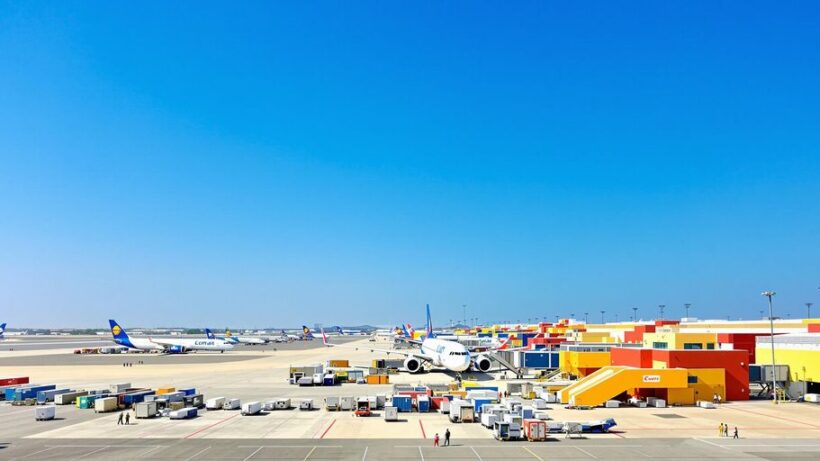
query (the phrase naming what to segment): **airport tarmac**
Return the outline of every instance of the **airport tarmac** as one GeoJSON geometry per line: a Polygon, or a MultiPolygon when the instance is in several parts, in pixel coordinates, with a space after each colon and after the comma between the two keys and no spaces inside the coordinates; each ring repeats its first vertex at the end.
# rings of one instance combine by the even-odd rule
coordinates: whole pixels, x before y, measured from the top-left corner
{"type": "MultiPolygon", "coordinates": [[[[365,459],[392,459],[494,459],[511,456],[526,459],[752,458],[763,452],[762,459],[817,458],[820,453],[820,405],[791,403],[776,405],[763,401],[727,403],[713,410],[694,407],[570,410],[554,404],[548,411],[555,421],[585,421],[614,417],[618,424],[610,434],[589,435],[586,439],[545,443],[512,444],[493,441],[490,431],[477,424],[451,424],[444,414],[401,414],[401,422],[387,423],[381,417],[357,418],[348,412],[279,410],[259,416],[241,416],[238,412],[204,411],[196,419],[175,421],[165,418],[142,420],[128,427],[116,426],[117,413],[98,414],[70,406],[57,408],[58,421],[34,422],[34,408],[0,405],[0,437],[11,446],[0,450],[0,459],[74,459],[132,458],[185,459],[189,457],[212,459],[320,459],[365,459]],[[431,437],[448,428],[461,446],[433,451],[431,437]],[[737,441],[717,437],[717,427],[722,422],[738,427],[743,440],[737,441]],[[681,448],[660,450],[661,446],[681,448]]],[[[225,396],[249,400],[265,400],[278,397],[309,398],[320,406],[325,396],[390,394],[393,383],[418,384],[451,382],[451,376],[441,372],[390,375],[391,385],[355,385],[300,387],[287,384],[288,367],[321,363],[331,359],[349,359],[352,365],[366,366],[379,355],[368,352],[368,341],[352,337],[362,349],[323,348],[318,341],[272,352],[245,346],[224,354],[190,354],[186,356],[136,354],[111,357],[134,359],[150,357],[152,361],[130,367],[93,361],[101,356],[75,356],[89,361],[77,366],[70,352],[22,352],[51,358],[38,365],[0,366],[0,376],[27,375],[34,382],[77,388],[99,388],[115,382],[129,382],[138,387],[195,387],[207,397],[225,396]],[[205,359],[224,356],[235,360],[216,363],[205,359]],[[191,361],[167,366],[180,356],[191,361]]],[[[0,352],[0,360],[15,356],[16,352],[0,352]]],[[[504,388],[504,379],[493,382],[504,388]]]]}

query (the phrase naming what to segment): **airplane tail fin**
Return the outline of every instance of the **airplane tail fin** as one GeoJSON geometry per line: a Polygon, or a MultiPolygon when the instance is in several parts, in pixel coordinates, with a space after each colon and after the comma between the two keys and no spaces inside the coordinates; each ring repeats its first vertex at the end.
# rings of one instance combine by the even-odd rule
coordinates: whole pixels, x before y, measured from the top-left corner
{"type": "Polygon", "coordinates": [[[0,323],[0,334],[4,333],[5,329],[7,324],[6,323],[2,323],[1,325],[0,323]]]}
{"type": "Polygon", "coordinates": [[[323,329],[324,328],[320,329],[322,337],[323,345],[327,346],[329,344],[327,338],[327,337],[323,329]]]}
{"type": "Polygon", "coordinates": [[[231,336],[232,336],[232,335],[229,329],[227,328],[226,327],[225,333],[225,337],[227,338],[231,336]]]}
{"type": "Polygon", "coordinates": [[[110,328],[113,338],[116,339],[128,340],[128,336],[125,330],[113,319],[109,319],[110,328]]]}
{"type": "Polygon", "coordinates": [[[303,325],[302,327],[303,329],[303,335],[307,338],[312,338],[314,337],[309,328],[308,327],[303,325]]]}
{"type": "Polygon", "coordinates": [[[205,331],[207,339],[215,339],[215,337],[212,331],[208,328],[206,328],[205,331]]]}
{"type": "Polygon", "coordinates": [[[429,304],[427,304],[426,309],[426,322],[427,320],[426,329],[426,334],[427,338],[433,338],[433,329],[431,317],[429,304]]]}

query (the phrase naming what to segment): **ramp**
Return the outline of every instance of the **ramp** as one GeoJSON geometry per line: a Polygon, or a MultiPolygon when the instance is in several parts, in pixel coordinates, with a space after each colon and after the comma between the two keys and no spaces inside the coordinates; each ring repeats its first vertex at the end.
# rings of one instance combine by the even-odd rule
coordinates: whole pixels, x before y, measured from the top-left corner
{"type": "Polygon", "coordinates": [[[593,373],[560,391],[559,395],[562,402],[573,406],[598,406],[628,390],[639,388],[667,388],[688,388],[687,369],[657,369],[609,366],[593,373]]]}

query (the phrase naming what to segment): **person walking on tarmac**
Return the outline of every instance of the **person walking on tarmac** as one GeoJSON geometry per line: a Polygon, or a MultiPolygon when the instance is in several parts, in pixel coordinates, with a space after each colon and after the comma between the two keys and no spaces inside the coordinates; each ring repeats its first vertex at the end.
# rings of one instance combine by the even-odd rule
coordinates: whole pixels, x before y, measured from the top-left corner
{"type": "Polygon", "coordinates": [[[724,432],[723,436],[726,437],[728,437],[728,424],[725,424],[724,422],[724,432]]]}
{"type": "Polygon", "coordinates": [[[117,425],[122,425],[123,423],[123,416],[124,416],[122,412],[120,412],[117,423],[117,425]]]}
{"type": "Polygon", "coordinates": [[[445,439],[444,446],[449,446],[450,444],[450,437],[451,435],[448,427],[445,431],[445,439]]]}
{"type": "Polygon", "coordinates": [[[129,425],[130,423],[130,413],[126,413],[125,416],[125,425],[129,425]]]}
{"type": "Polygon", "coordinates": [[[737,439],[739,438],[738,429],[736,425],[734,428],[733,439],[737,439]]]}
{"type": "Polygon", "coordinates": [[[434,437],[434,442],[433,446],[435,447],[439,447],[439,442],[440,438],[438,433],[436,433],[434,437]]]}
{"type": "Polygon", "coordinates": [[[722,437],[723,437],[724,428],[723,423],[720,423],[719,428],[719,436],[722,437]]]}

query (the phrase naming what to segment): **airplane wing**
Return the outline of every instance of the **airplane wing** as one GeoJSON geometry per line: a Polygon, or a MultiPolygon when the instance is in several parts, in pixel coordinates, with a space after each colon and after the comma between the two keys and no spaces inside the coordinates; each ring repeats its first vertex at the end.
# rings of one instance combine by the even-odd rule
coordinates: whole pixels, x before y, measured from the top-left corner
{"type": "Polygon", "coordinates": [[[167,348],[175,346],[178,346],[178,344],[171,342],[166,340],[160,339],[155,340],[150,337],[147,339],[152,343],[156,344],[163,347],[167,349],[167,348]]]}
{"type": "Polygon", "coordinates": [[[387,349],[375,348],[368,346],[358,346],[335,344],[328,342],[327,337],[322,329],[322,332],[323,345],[327,347],[336,347],[347,348],[357,350],[367,350],[371,352],[381,352],[387,354],[395,354],[407,357],[411,357],[428,362],[433,360],[433,358],[418,351],[407,351],[392,349],[387,349]]]}

